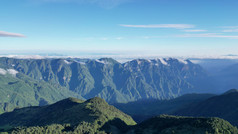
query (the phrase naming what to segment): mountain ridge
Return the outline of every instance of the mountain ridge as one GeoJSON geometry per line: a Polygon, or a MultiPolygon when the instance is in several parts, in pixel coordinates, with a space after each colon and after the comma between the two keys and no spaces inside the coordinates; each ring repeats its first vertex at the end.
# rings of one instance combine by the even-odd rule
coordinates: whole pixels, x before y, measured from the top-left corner
{"type": "Polygon", "coordinates": [[[198,116],[211,117],[219,117],[229,121],[232,124],[237,126],[238,124],[237,120],[238,118],[237,114],[238,110],[237,111],[238,103],[238,91],[233,89],[228,91],[223,94],[212,97],[200,102],[196,104],[193,103],[185,107],[178,110],[173,113],[174,115],[189,116],[193,116],[200,117],[198,116]]]}
{"type": "Polygon", "coordinates": [[[186,93],[197,92],[205,92],[206,88],[200,85],[208,85],[206,82],[207,73],[198,65],[194,64],[188,60],[181,60],[170,58],[163,58],[151,60],[141,59],[132,60],[124,63],[120,63],[111,58],[102,58],[97,60],[91,59],[65,58],[67,59],[22,59],[0,58],[0,68],[6,69],[11,68],[32,78],[38,81],[44,81],[54,85],[58,85],[68,89],[71,91],[76,93],[87,99],[97,96],[102,98],[110,103],[135,101],[141,99],[147,99],[151,98],[160,99],[170,99],[186,93]]]}

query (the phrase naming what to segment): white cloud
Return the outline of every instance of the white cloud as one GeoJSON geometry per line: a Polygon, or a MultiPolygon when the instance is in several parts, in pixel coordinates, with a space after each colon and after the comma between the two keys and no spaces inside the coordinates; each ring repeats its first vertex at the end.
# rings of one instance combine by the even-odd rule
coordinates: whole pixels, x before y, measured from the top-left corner
{"type": "Polygon", "coordinates": [[[10,58],[23,59],[44,59],[45,57],[44,56],[36,55],[6,55],[8,56],[4,55],[0,55],[0,57],[6,57],[10,58]]]}
{"type": "Polygon", "coordinates": [[[206,32],[208,30],[196,29],[192,29],[188,30],[182,30],[185,32],[206,32]]]}
{"type": "Polygon", "coordinates": [[[227,38],[238,39],[238,36],[225,35],[214,33],[208,33],[204,34],[190,34],[176,35],[176,37],[182,37],[186,38],[193,37],[203,37],[218,38],[227,38]]]}
{"type": "Polygon", "coordinates": [[[238,26],[226,26],[222,27],[222,28],[226,29],[222,31],[225,32],[238,32],[238,26]]]}
{"type": "Polygon", "coordinates": [[[3,31],[0,31],[0,37],[25,37],[25,35],[16,33],[12,33],[3,31]]]}
{"type": "Polygon", "coordinates": [[[168,28],[183,29],[189,28],[193,28],[196,26],[189,24],[161,24],[147,25],[130,25],[120,24],[120,26],[125,27],[140,28],[168,28]]]}
{"type": "Polygon", "coordinates": [[[7,69],[7,72],[12,75],[15,76],[17,76],[15,75],[19,72],[13,69],[7,69]]]}
{"type": "Polygon", "coordinates": [[[0,74],[4,75],[7,74],[7,71],[1,68],[0,69],[0,74]]]}

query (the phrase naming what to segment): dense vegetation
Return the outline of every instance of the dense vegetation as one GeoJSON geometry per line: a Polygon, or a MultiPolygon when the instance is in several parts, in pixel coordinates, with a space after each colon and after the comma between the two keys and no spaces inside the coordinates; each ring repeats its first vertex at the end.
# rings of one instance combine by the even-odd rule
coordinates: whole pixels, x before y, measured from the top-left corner
{"type": "Polygon", "coordinates": [[[0,68],[7,69],[14,69],[38,81],[44,81],[53,85],[61,86],[69,90],[78,94],[87,99],[97,96],[103,98],[109,103],[134,101],[142,99],[170,99],[186,93],[197,92],[206,92],[212,89],[208,83],[206,72],[198,65],[194,64],[188,60],[184,61],[170,58],[166,59],[161,59],[149,60],[141,59],[129,61],[123,64],[109,58],[103,58],[98,60],[88,59],[41,59],[37,60],[31,59],[22,59],[0,58],[0,68]]]}
{"type": "Polygon", "coordinates": [[[152,118],[145,121],[137,125],[136,124],[131,117],[125,114],[114,107],[109,105],[103,100],[97,97],[85,101],[74,98],[65,99],[54,104],[45,106],[29,107],[17,109],[11,112],[5,113],[0,116],[0,132],[11,133],[16,133],[41,134],[46,133],[53,134],[57,133],[59,134],[64,133],[64,134],[68,133],[71,134],[75,133],[88,134],[95,134],[93,133],[102,134],[108,133],[119,134],[126,134],[124,133],[132,134],[134,133],[139,134],[146,133],[151,134],[155,133],[168,134],[174,133],[179,134],[190,133],[201,134],[199,133],[224,134],[234,134],[238,133],[238,130],[226,121],[218,118],[201,118],[181,117],[164,115],[152,118]]]}
{"type": "Polygon", "coordinates": [[[198,118],[186,117],[172,116],[162,115],[160,116],[154,117],[145,121],[138,125],[128,132],[128,134],[237,134],[238,132],[237,128],[232,126],[230,123],[222,119],[216,118],[198,118]]]}
{"type": "Polygon", "coordinates": [[[149,100],[141,100],[133,102],[125,103],[116,103],[111,105],[113,105],[117,108],[129,115],[133,117],[133,118],[136,122],[140,122],[148,118],[162,114],[171,114],[178,110],[191,104],[198,103],[211,97],[216,96],[212,94],[188,94],[169,100],[155,100],[157,99],[149,100]]]}
{"type": "Polygon", "coordinates": [[[234,90],[230,90],[225,93],[224,94],[212,97],[197,104],[192,104],[188,106],[174,112],[175,115],[197,116],[214,117],[219,117],[229,121],[232,124],[238,126],[238,102],[238,90],[232,89],[234,90]]]}

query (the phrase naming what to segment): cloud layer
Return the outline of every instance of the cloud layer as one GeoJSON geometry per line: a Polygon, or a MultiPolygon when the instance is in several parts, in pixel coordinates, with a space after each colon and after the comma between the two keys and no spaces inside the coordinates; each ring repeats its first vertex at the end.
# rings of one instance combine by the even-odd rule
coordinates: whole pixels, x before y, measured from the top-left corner
{"type": "Polygon", "coordinates": [[[189,24],[161,24],[147,25],[128,25],[122,24],[119,26],[125,27],[140,28],[169,28],[182,29],[193,28],[196,26],[189,24]]]}
{"type": "Polygon", "coordinates": [[[16,33],[12,33],[3,31],[0,31],[0,37],[25,37],[25,35],[16,33]]]}

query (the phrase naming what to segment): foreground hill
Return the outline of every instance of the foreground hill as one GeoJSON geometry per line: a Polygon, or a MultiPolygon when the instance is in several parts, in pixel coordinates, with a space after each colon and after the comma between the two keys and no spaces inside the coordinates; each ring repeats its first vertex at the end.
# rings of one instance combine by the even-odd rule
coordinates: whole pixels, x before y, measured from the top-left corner
{"type": "Polygon", "coordinates": [[[225,93],[221,95],[212,97],[197,104],[192,104],[173,113],[176,115],[195,116],[215,117],[219,117],[229,121],[232,124],[238,126],[238,108],[237,110],[238,104],[238,90],[233,89],[233,90],[228,91],[225,93]]]}
{"type": "Polygon", "coordinates": [[[176,98],[168,100],[155,100],[157,99],[149,100],[140,100],[135,102],[123,103],[117,103],[113,104],[114,106],[127,114],[133,117],[133,118],[136,122],[140,122],[148,118],[162,114],[171,114],[177,110],[187,106],[191,104],[198,103],[207,99],[216,95],[211,94],[187,94],[176,98]]]}
{"type": "Polygon", "coordinates": [[[28,107],[19,109],[15,109],[13,112],[5,113],[0,116],[0,128],[10,131],[14,130],[15,131],[26,131],[30,130],[35,131],[40,131],[43,127],[50,126],[51,128],[58,129],[57,131],[63,132],[68,130],[73,131],[78,133],[95,132],[99,131],[99,128],[103,126],[107,122],[111,120],[118,120],[127,125],[134,125],[136,124],[131,117],[123,113],[114,107],[109,105],[103,100],[99,98],[94,98],[84,101],[74,98],[68,98],[51,105],[44,106],[38,107],[28,107]],[[16,129],[10,129],[15,128],[21,126],[20,130],[16,129]],[[36,129],[35,126],[42,126],[36,129]],[[26,129],[27,126],[30,129],[26,129]]]}
{"type": "Polygon", "coordinates": [[[67,89],[63,87],[52,85],[43,81],[37,81],[27,76],[12,69],[13,70],[8,70],[0,69],[0,114],[4,112],[10,111],[17,107],[35,106],[42,105],[50,104],[63,99],[71,96],[80,98],[80,96],[67,89]]]}
{"type": "Polygon", "coordinates": [[[98,60],[70,58],[66,59],[22,59],[0,58],[0,68],[7,69],[13,69],[34,79],[40,81],[44,81],[54,85],[59,85],[69,90],[78,94],[87,99],[97,96],[102,98],[110,103],[134,101],[142,99],[167,99],[174,98],[183,94],[197,92],[209,92],[211,88],[209,82],[206,72],[198,65],[193,63],[188,60],[181,60],[169,58],[165,59],[161,58],[152,60],[139,59],[126,62],[122,64],[111,58],[103,58],[98,60]]]}
{"type": "Polygon", "coordinates": [[[180,133],[195,133],[202,134],[200,133],[222,134],[227,133],[231,134],[235,134],[238,132],[236,128],[229,124],[228,122],[218,118],[199,118],[183,117],[169,116],[165,115],[152,118],[145,121],[137,125],[136,124],[131,117],[125,114],[114,107],[109,105],[103,100],[97,97],[84,101],[74,98],[68,98],[51,105],[34,107],[28,107],[19,109],[0,115],[0,132],[17,133],[27,133],[31,134],[46,133],[56,133],[60,134],[62,133],[67,134],[65,133],[73,134],[71,133],[92,134],[96,133],[99,134],[111,133],[114,134],[126,134],[124,133],[133,134],[144,134],[144,133],[148,134],[159,133],[163,134],[180,133]]]}

